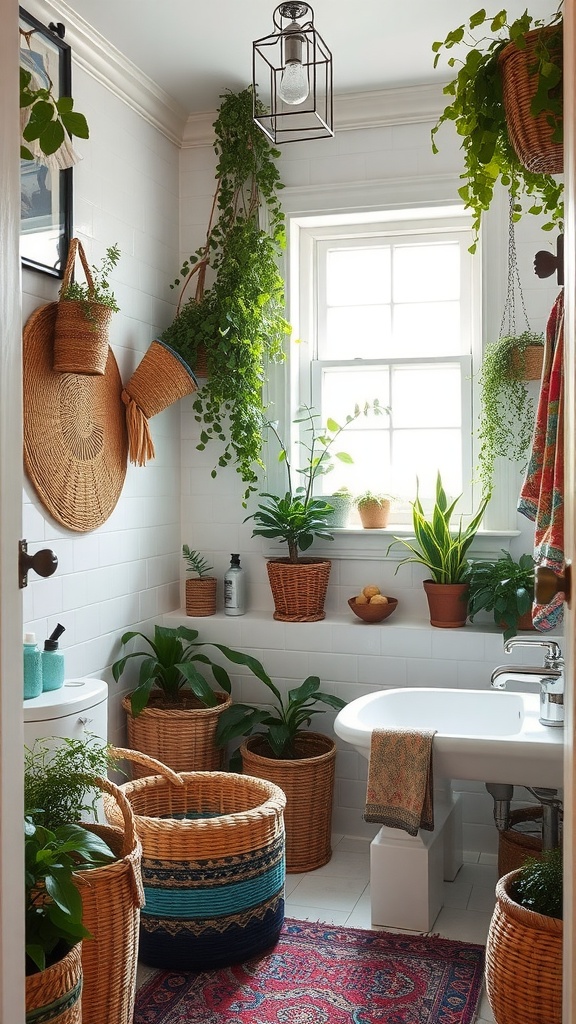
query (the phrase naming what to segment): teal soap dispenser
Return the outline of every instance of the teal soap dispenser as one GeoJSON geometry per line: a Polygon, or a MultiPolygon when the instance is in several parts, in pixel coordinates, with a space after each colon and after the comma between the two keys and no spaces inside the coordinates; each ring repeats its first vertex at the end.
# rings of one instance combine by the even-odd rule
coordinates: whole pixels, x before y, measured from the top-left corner
{"type": "Polygon", "coordinates": [[[58,624],[48,639],[44,642],[44,649],[41,654],[42,668],[42,687],[43,691],[52,691],[61,688],[64,682],[64,655],[59,649],[59,638],[66,628],[59,623],[58,624]]]}
{"type": "Polygon", "coordinates": [[[26,632],[23,638],[23,669],[24,699],[31,699],[39,696],[42,692],[42,678],[41,653],[36,643],[36,638],[35,634],[31,632],[26,632]]]}

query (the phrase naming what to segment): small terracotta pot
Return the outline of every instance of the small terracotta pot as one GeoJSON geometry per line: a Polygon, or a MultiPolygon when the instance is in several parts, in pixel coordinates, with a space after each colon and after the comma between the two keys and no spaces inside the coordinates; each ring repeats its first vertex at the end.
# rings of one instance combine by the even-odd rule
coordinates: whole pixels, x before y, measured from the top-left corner
{"type": "Polygon", "coordinates": [[[388,499],[380,502],[376,501],[366,502],[358,506],[359,513],[363,529],[381,529],[387,527],[389,518],[391,503],[388,499]]]}
{"type": "Polygon", "coordinates": [[[443,628],[452,628],[465,626],[467,621],[469,587],[469,583],[440,584],[430,580],[424,580],[423,586],[427,596],[430,612],[430,622],[432,626],[443,628]]]}

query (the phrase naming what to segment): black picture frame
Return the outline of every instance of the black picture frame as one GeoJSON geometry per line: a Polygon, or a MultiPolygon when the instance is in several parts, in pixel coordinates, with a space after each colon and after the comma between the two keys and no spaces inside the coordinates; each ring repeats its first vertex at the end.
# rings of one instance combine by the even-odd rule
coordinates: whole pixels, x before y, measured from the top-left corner
{"type": "MultiPolygon", "coordinates": [[[[29,160],[21,160],[21,199],[20,254],[23,267],[59,278],[63,277],[73,226],[72,190],[73,186],[72,169],[51,170],[45,165],[29,160]]],[[[30,70],[34,70],[41,80],[50,81],[55,98],[71,95],[71,47],[63,41],[64,26],[51,24],[48,28],[20,7],[20,64],[30,70]]]]}

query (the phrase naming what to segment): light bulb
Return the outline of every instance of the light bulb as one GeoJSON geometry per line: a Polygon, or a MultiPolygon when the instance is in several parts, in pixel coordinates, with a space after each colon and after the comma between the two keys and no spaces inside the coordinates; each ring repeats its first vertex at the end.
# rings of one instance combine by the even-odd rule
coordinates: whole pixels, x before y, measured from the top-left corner
{"type": "Polygon", "coordinates": [[[286,104],[293,105],[297,105],[305,101],[309,94],[309,85],[307,73],[305,69],[300,61],[292,61],[287,63],[282,75],[278,91],[279,96],[286,104]]]}

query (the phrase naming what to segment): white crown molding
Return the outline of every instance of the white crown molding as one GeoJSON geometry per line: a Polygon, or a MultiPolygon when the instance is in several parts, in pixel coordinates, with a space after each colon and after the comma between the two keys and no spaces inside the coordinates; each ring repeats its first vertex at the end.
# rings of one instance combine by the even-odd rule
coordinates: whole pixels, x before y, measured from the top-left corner
{"type": "Polygon", "coordinates": [[[186,112],[174,100],[62,0],[26,0],[26,10],[45,25],[52,21],[61,21],[66,27],[65,41],[71,46],[73,62],[128,105],[172,142],[180,147],[187,117],[186,112]]]}
{"type": "MultiPolygon", "coordinates": [[[[336,132],[436,121],[447,104],[443,96],[443,82],[410,87],[406,87],[363,93],[339,95],[334,97],[334,123],[336,132]]],[[[214,138],[213,123],[216,116],[215,112],[205,112],[191,115],[187,120],[182,141],[183,148],[189,148],[212,145],[214,138]]]]}

